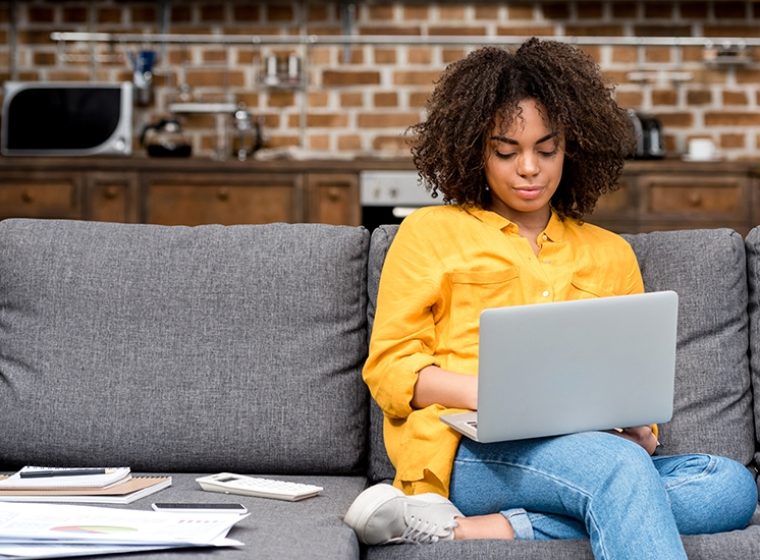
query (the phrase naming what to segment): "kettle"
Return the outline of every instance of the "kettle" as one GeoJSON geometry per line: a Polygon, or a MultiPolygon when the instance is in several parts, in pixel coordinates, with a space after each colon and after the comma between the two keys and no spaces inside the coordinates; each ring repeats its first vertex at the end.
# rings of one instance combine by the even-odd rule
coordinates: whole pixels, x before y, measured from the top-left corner
{"type": "Polygon", "coordinates": [[[658,119],[654,116],[629,109],[628,113],[635,131],[636,143],[635,151],[630,155],[635,159],[660,159],[665,157],[665,153],[663,129],[662,125],[658,119]]]}
{"type": "Polygon", "coordinates": [[[187,157],[191,155],[192,151],[192,146],[190,140],[183,132],[178,119],[165,118],[155,123],[146,125],[142,130],[140,134],[140,142],[142,146],[146,148],[148,155],[154,157],[187,157]]]}
{"type": "Polygon", "coordinates": [[[235,111],[234,116],[235,127],[236,133],[234,145],[234,154],[238,160],[243,161],[249,156],[261,148],[263,144],[263,137],[260,122],[252,120],[252,115],[242,106],[235,111]]]}

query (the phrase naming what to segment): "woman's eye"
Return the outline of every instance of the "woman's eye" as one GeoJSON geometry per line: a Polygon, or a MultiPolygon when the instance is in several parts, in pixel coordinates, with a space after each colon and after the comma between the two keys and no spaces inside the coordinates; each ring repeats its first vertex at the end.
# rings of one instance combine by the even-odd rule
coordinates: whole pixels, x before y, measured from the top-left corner
{"type": "Polygon", "coordinates": [[[551,157],[557,154],[558,150],[559,149],[555,148],[551,150],[545,150],[539,151],[539,155],[546,157],[551,157]]]}
{"type": "Polygon", "coordinates": [[[514,152],[508,153],[504,153],[497,151],[494,152],[497,157],[501,159],[508,159],[512,158],[515,154],[514,152]]]}

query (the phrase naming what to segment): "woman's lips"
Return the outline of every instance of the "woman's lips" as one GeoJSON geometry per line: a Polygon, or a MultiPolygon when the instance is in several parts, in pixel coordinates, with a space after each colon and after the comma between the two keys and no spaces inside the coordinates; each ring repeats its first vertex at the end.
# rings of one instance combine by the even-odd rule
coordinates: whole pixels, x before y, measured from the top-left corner
{"type": "Polygon", "coordinates": [[[534,186],[530,185],[532,186],[517,187],[514,189],[518,196],[523,199],[528,200],[533,200],[539,197],[543,191],[543,188],[540,186],[534,186]]]}

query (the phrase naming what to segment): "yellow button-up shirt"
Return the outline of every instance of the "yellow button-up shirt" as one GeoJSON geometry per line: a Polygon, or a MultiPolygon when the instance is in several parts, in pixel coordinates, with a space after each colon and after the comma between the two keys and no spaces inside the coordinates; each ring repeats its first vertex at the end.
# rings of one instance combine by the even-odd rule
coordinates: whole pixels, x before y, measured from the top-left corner
{"type": "Polygon", "coordinates": [[[433,492],[448,496],[450,475],[460,436],[438,419],[441,414],[451,410],[439,405],[413,410],[411,403],[419,370],[432,364],[451,371],[475,375],[478,369],[479,315],[484,308],[635,293],[643,292],[643,283],[636,258],[629,244],[620,236],[590,224],[560,218],[553,212],[546,228],[538,237],[539,255],[535,254],[528,241],[519,235],[517,225],[491,211],[450,205],[418,209],[403,221],[388,252],[381,277],[368,359],[363,371],[365,381],[384,414],[384,435],[387,452],[396,469],[395,485],[410,494],[433,492]]]}

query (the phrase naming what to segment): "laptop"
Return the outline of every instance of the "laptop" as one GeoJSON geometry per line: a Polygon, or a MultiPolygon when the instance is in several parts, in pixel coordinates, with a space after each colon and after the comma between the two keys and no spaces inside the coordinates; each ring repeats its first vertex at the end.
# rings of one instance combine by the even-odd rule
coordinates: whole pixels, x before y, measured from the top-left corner
{"type": "Polygon", "coordinates": [[[641,294],[485,309],[480,318],[478,408],[476,412],[441,415],[441,420],[471,439],[484,443],[542,437],[587,431],[639,426],[670,421],[672,416],[677,332],[678,297],[674,291],[661,291],[641,294]]]}

